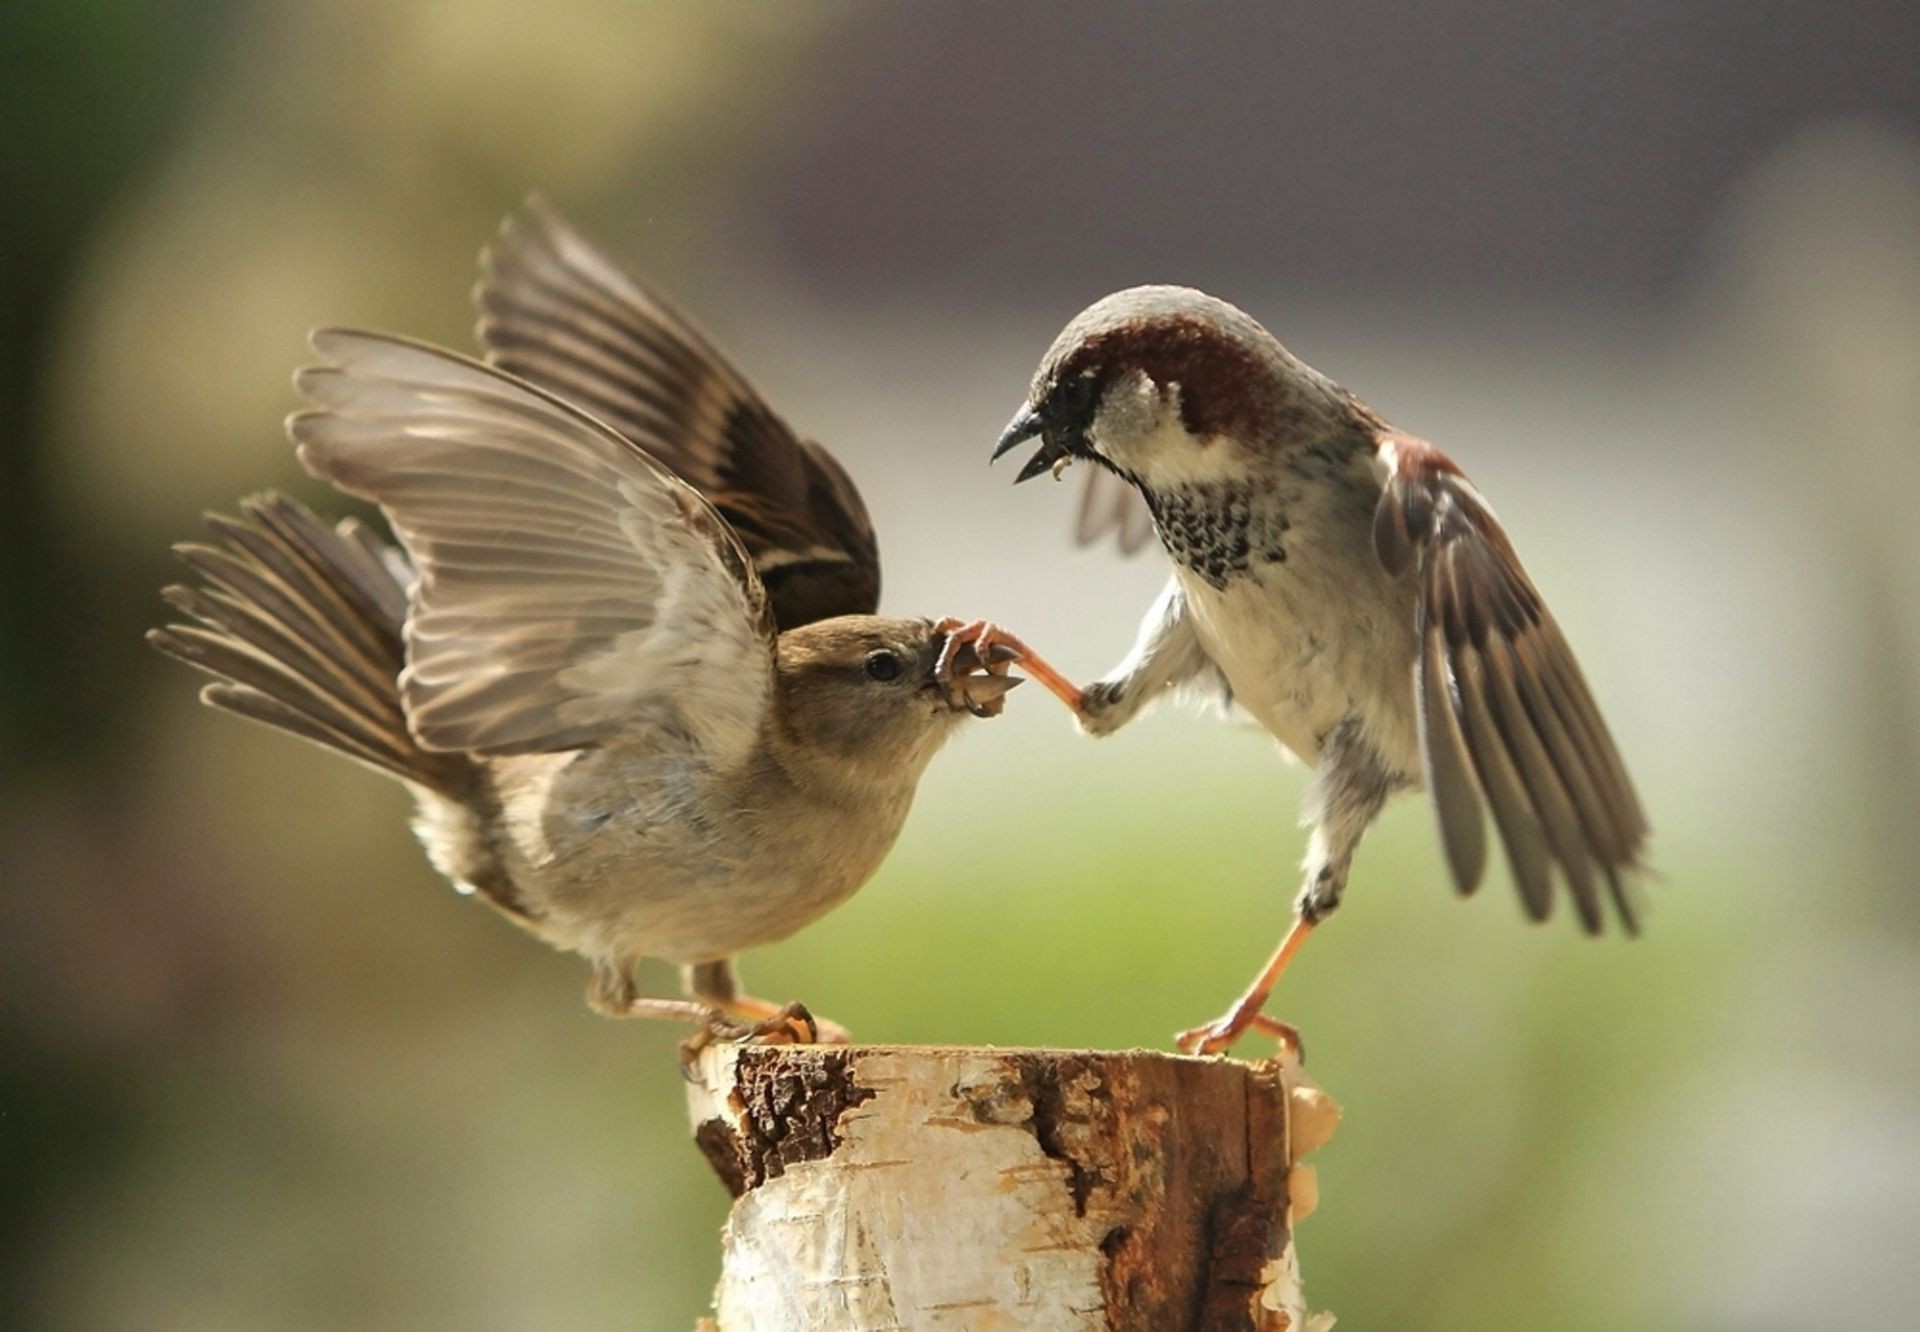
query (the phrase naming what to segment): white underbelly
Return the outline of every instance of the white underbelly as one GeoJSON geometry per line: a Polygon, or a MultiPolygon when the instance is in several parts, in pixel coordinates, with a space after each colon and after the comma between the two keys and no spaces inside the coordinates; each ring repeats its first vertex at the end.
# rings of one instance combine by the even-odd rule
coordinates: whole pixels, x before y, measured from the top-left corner
{"type": "Polygon", "coordinates": [[[1232,687],[1235,700],[1303,763],[1316,764],[1323,739],[1344,720],[1356,716],[1391,763],[1418,772],[1411,670],[1413,659],[1412,607],[1386,577],[1371,570],[1312,570],[1301,559],[1282,564],[1259,566],[1219,589],[1185,569],[1179,571],[1200,641],[1232,687]]]}

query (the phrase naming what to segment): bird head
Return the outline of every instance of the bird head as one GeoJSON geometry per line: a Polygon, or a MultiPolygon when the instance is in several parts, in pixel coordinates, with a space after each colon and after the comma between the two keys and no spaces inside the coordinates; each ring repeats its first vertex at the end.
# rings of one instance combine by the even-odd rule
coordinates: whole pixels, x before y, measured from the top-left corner
{"type": "Polygon", "coordinates": [[[949,670],[942,670],[942,653],[949,636],[924,619],[896,619],[874,616],[842,616],[793,629],[780,636],[777,646],[777,674],[783,727],[803,752],[873,766],[876,771],[924,765],[961,719],[997,715],[1019,678],[987,672],[970,648],[964,648],[949,670]]]}
{"type": "Polygon", "coordinates": [[[1084,460],[1106,467],[1147,491],[1238,476],[1259,465],[1273,449],[1351,410],[1342,390],[1291,356],[1271,334],[1242,310],[1197,290],[1175,286],[1141,286],[1107,296],[1074,318],[1054,341],[1033,378],[1027,401],[1003,433],[994,452],[996,459],[1029,439],[1042,444],[1016,477],[1016,482],[1084,460]]]}

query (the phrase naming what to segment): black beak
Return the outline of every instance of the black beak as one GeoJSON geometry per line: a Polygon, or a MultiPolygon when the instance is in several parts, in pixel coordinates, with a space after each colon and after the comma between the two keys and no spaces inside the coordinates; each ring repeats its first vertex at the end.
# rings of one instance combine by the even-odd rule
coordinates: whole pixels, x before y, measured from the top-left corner
{"type": "Polygon", "coordinates": [[[1020,444],[1037,436],[1042,439],[1041,447],[1014,478],[1017,484],[1049,471],[1064,458],[1070,457],[1069,451],[1056,434],[1048,434],[1047,426],[1038,410],[1031,406],[1025,406],[1015,416],[1002,433],[991,457],[996,460],[1020,444]]]}

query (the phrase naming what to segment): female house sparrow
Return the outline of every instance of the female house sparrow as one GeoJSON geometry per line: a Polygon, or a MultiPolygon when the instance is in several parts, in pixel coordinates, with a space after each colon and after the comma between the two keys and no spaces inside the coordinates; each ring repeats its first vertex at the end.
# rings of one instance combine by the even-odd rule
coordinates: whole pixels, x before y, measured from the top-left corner
{"type": "Polygon", "coordinates": [[[1264,328],[1237,308],[1192,289],[1151,285],[1111,294],[1075,318],[1053,342],[993,457],[1036,437],[1042,442],[1017,481],[1085,459],[1098,467],[1081,513],[1082,541],[1113,531],[1137,544],[1148,523],[1133,511],[1141,500],[1175,567],[1127,659],[1083,692],[1037,661],[1025,667],[1067,701],[1089,733],[1109,735],[1173,685],[1217,686],[1315,771],[1305,817],[1314,828],[1292,928],[1251,985],[1220,1019],[1180,1034],[1181,1048],[1208,1054],[1226,1048],[1249,1026],[1279,1029],[1260,1009],[1306,934],[1338,908],[1354,850],[1390,795],[1426,786],[1457,889],[1472,893],[1485,869],[1483,802],[1490,807],[1526,911],[1537,921],[1550,913],[1556,865],[1588,933],[1601,931],[1603,889],[1628,932],[1636,926],[1626,880],[1640,865],[1649,827],[1617,751],[1569,648],[1489,507],[1446,454],[1394,428],[1352,394],[1294,358],[1264,328]]]}
{"type": "Polygon", "coordinates": [[[314,406],[287,423],[302,462],[315,475],[381,506],[405,553],[349,521],[333,529],[284,496],[248,501],[242,519],[210,518],[223,546],[179,548],[206,586],[169,588],[168,601],[198,622],[152,631],[154,646],[218,677],[204,701],[312,739],[400,778],[417,798],[416,829],[437,869],[529,930],[592,962],[588,1001],[601,1013],[746,1023],[765,1036],[817,1034],[808,1015],[738,993],[730,959],[743,949],[787,936],[846,898],[872,875],[896,839],[925,766],[964,717],[994,715],[1016,680],[1001,673],[1009,654],[973,645],[959,622],[877,617],[877,549],[856,490],[824,450],[798,441],[691,326],[659,304],[622,299],[597,310],[579,336],[627,352],[599,385],[650,404],[699,401],[711,416],[635,409],[619,431],[551,392],[457,354],[382,334],[323,330],[312,342],[327,364],[301,371],[296,384],[314,406]],[[643,956],[681,963],[693,1002],[639,996],[632,973],[643,956]],[[738,480],[708,498],[664,462],[738,480]],[[792,550],[793,533],[819,544],[792,550]]]}

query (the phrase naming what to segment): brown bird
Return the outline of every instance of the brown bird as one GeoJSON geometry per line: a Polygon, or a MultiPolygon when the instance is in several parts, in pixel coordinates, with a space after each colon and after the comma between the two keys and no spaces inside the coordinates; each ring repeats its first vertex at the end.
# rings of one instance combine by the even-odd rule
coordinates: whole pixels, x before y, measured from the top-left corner
{"type": "Polygon", "coordinates": [[[880,577],[875,537],[853,482],[824,450],[795,436],[684,316],[545,212],[534,212],[490,253],[483,338],[526,378],[424,344],[368,332],[321,331],[312,343],[325,362],[296,377],[313,408],[289,418],[288,431],[309,472],[381,507],[403,549],[390,547],[352,519],[330,528],[291,499],[267,495],[210,522],[220,544],[177,548],[206,586],[168,588],[166,598],[195,622],[152,631],[154,646],[218,677],[204,701],[300,735],[400,778],[417,799],[416,829],[437,869],[535,934],[591,961],[590,1005],[607,1014],[691,1019],[771,1038],[844,1035],[804,1013],[739,993],[731,958],[804,927],[866,883],[897,839],[924,767],[965,717],[996,715],[1015,680],[975,626],[875,616],[880,577]],[[681,964],[691,1001],[642,997],[632,974],[644,956],[681,964]]]}
{"type": "Polygon", "coordinates": [[[1086,462],[1095,467],[1077,529],[1083,542],[1114,532],[1125,547],[1156,530],[1175,568],[1125,661],[1083,692],[1037,659],[1023,667],[1066,701],[1089,733],[1109,735],[1174,686],[1198,686],[1248,713],[1315,771],[1305,814],[1313,829],[1293,926],[1253,982],[1222,1017],[1179,1035],[1182,1049],[1212,1054],[1253,1026],[1287,1034],[1260,1010],[1306,935],[1339,907],[1356,847],[1391,795],[1424,787],[1430,792],[1453,880],[1463,894],[1478,886],[1487,857],[1483,810],[1490,808],[1528,916],[1549,916],[1556,874],[1567,886],[1583,929],[1600,933],[1608,900],[1626,931],[1637,927],[1629,880],[1641,868],[1649,827],[1617,750],[1569,647],[1488,504],[1440,449],[1394,428],[1352,394],[1293,357],[1267,330],[1237,308],[1192,289],[1152,285],[1111,294],[1075,318],[1053,342],[993,457],[1036,437],[1041,445],[1016,480],[1086,462]]]}

